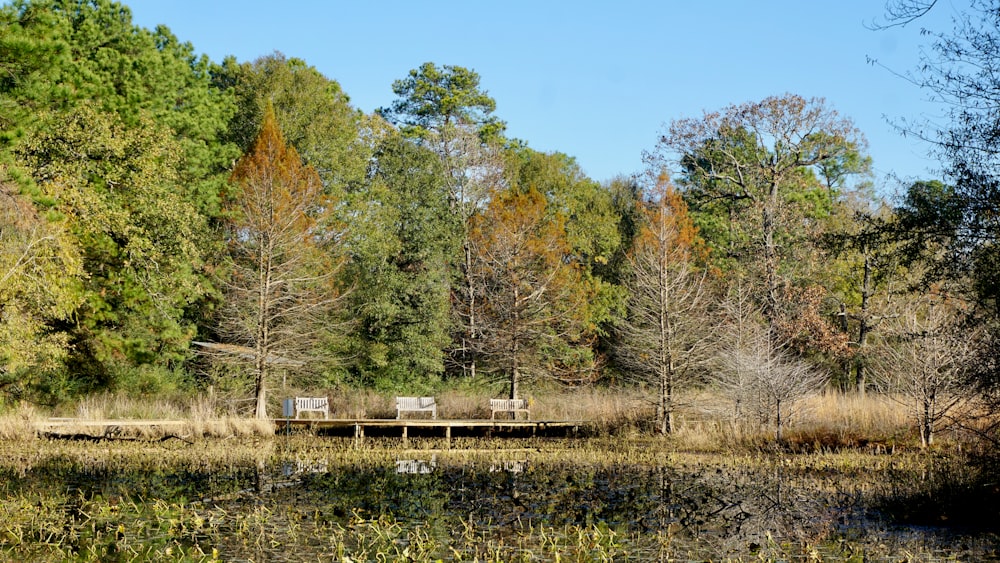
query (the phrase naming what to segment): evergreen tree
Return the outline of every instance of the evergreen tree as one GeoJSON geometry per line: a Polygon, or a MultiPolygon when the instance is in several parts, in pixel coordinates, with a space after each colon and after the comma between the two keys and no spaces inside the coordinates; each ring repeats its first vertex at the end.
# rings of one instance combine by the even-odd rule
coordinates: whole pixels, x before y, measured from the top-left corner
{"type": "Polygon", "coordinates": [[[355,229],[349,243],[352,259],[349,272],[357,287],[350,300],[359,326],[354,356],[359,358],[356,367],[363,381],[383,386],[425,383],[441,376],[444,370],[444,352],[450,340],[449,310],[450,300],[449,265],[455,260],[458,226],[456,217],[449,212],[447,182],[440,159],[432,152],[396,135],[386,139],[377,150],[365,186],[351,195],[356,201],[355,229]]]}
{"type": "Polygon", "coordinates": [[[295,148],[305,163],[316,169],[328,193],[342,195],[347,186],[356,185],[363,180],[373,149],[364,139],[372,136],[371,128],[378,128],[378,119],[369,118],[351,106],[349,98],[338,83],[322,75],[316,68],[297,58],[290,58],[277,52],[248,63],[238,63],[232,58],[226,60],[215,78],[220,87],[232,87],[238,107],[229,124],[227,138],[245,150],[249,150],[259,131],[266,109],[270,103],[287,143],[295,148]]]}
{"type": "Polygon", "coordinates": [[[195,334],[199,303],[211,289],[204,272],[205,240],[210,239],[205,219],[178,187],[176,161],[179,151],[170,131],[147,120],[130,129],[112,114],[82,109],[42,115],[38,132],[20,144],[15,154],[24,169],[31,171],[37,203],[66,218],[67,228],[84,260],[84,302],[72,316],[74,322],[68,328],[73,344],[74,373],[97,385],[111,385],[112,368],[122,363],[126,366],[152,365],[167,369],[178,368],[187,357],[189,343],[195,334]]]}

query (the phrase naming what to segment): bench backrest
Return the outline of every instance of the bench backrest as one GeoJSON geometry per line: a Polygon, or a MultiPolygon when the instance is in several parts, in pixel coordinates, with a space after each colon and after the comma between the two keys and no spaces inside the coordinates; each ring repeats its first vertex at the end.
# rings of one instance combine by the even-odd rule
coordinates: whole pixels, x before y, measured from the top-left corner
{"type": "Polygon", "coordinates": [[[491,410],[505,411],[514,410],[524,410],[528,409],[528,403],[526,399],[490,399],[490,406],[491,410]]]}
{"type": "Polygon", "coordinates": [[[328,399],[325,397],[296,397],[295,400],[297,410],[324,410],[328,408],[328,399]]]}
{"type": "Polygon", "coordinates": [[[428,410],[434,408],[436,404],[434,397],[396,397],[397,410],[428,410]]]}

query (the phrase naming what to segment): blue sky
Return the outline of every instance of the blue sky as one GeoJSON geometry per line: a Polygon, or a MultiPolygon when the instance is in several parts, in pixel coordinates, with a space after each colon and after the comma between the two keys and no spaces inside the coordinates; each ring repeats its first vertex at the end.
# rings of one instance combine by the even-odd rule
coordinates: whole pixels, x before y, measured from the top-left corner
{"type": "Polygon", "coordinates": [[[785,93],[822,97],[842,115],[851,118],[867,137],[880,187],[892,189],[891,173],[904,179],[935,177],[936,165],[925,157],[927,146],[894,132],[887,119],[939,116],[940,109],[926,102],[927,93],[867,60],[871,57],[899,73],[914,69],[921,43],[920,26],[949,30],[953,7],[946,1],[927,17],[907,27],[873,32],[864,25],[882,17],[882,0],[766,0],[762,1],[682,0],[600,2],[585,0],[570,2],[508,0],[504,2],[391,0],[378,2],[320,0],[126,0],[136,24],[150,28],[164,23],[177,37],[218,62],[229,54],[244,62],[275,51],[303,59],[342,86],[354,105],[367,113],[394,100],[391,84],[425,61],[470,67],[481,75],[481,84],[497,102],[496,115],[508,123],[508,135],[525,140],[535,150],[564,152],[576,158],[586,174],[598,181],[643,170],[642,151],[653,149],[659,132],[672,120],[785,93]]]}

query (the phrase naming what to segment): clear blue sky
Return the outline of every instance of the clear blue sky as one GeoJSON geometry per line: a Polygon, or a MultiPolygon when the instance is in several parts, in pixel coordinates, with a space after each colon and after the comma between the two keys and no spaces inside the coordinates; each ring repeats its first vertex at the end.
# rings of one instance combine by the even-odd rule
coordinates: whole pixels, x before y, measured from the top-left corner
{"type": "Polygon", "coordinates": [[[535,150],[564,152],[576,158],[586,174],[598,181],[643,170],[641,152],[654,148],[658,134],[669,121],[785,92],[825,98],[830,106],[853,120],[866,136],[880,184],[890,172],[907,179],[935,177],[936,165],[925,158],[926,146],[893,132],[886,118],[932,116],[940,110],[924,102],[928,94],[878,66],[867,64],[868,57],[901,72],[916,67],[921,26],[949,29],[953,6],[945,2],[927,17],[907,27],[875,32],[864,27],[884,14],[882,0],[766,0],[762,1],[684,0],[598,2],[587,0],[571,2],[507,0],[503,2],[392,0],[365,2],[322,0],[126,0],[136,24],[150,28],[163,23],[177,36],[217,62],[229,54],[244,62],[275,51],[302,59],[342,85],[354,105],[367,113],[394,100],[391,84],[425,61],[473,68],[481,75],[481,84],[497,102],[496,115],[508,123],[508,135],[525,140],[535,150]]]}

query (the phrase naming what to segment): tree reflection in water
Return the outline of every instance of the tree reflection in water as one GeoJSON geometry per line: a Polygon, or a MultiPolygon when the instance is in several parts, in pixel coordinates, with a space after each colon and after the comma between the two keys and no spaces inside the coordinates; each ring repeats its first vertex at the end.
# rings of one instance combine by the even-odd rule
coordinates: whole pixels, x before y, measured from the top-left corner
{"type": "MultiPolygon", "coordinates": [[[[58,457],[3,474],[6,493],[12,498],[38,498],[65,511],[66,526],[91,526],[95,507],[107,505],[116,530],[120,513],[109,508],[123,503],[131,507],[137,522],[166,521],[157,511],[169,510],[171,519],[187,517],[206,526],[186,540],[216,547],[227,557],[271,558],[270,546],[295,546],[298,554],[323,557],[332,538],[367,530],[370,538],[388,530],[404,535],[413,530],[449,549],[458,530],[479,554],[488,551],[486,546],[513,545],[539,530],[563,536],[596,534],[644,560],[662,558],[698,559],[820,557],[836,560],[863,553],[866,560],[879,561],[899,553],[947,553],[959,545],[968,546],[967,558],[979,559],[997,539],[960,538],[924,528],[894,526],[877,509],[876,479],[888,482],[881,491],[906,487],[906,471],[872,471],[830,466],[829,462],[776,455],[735,460],[715,458],[682,463],[569,462],[543,452],[526,454],[522,451],[490,455],[444,452],[400,455],[392,451],[336,455],[316,450],[310,455],[270,455],[224,466],[154,464],[143,469],[98,464],[93,466],[58,457]],[[246,544],[246,529],[269,541],[246,544]]],[[[177,541],[170,536],[155,536],[157,542],[177,541]]]]}

